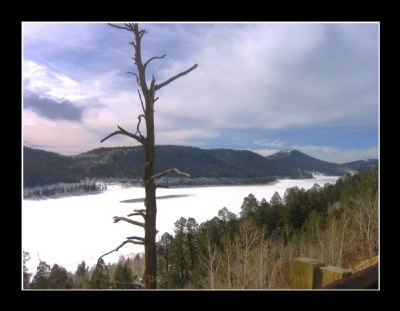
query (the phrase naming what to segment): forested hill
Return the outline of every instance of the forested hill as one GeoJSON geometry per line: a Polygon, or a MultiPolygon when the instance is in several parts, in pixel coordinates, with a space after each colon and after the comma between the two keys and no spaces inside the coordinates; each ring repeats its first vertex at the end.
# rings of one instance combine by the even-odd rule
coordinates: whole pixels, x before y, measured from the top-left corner
{"type": "MultiPolygon", "coordinates": [[[[164,145],[156,147],[156,155],[155,168],[159,171],[174,167],[191,174],[192,180],[201,178],[219,180],[225,180],[221,183],[262,183],[276,180],[276,178],[312,178],[311,172],[316,172],[328,175],[343,175],[350,170],[361,170],[372,167],[377,166],[377,160],[360,161],[343,164],[335,164],[316,159],[295,150],[289,151],[283,151],[268,157],[264,157],[252,151],[224,149],[213,149],[209,150],[185,146],[164,145]]],[[[62,182],[78,182],[85,177],[97,178],[135,179],[143,177],[143,154],[141,145],[134,147],[123,147],[99,148],[74,156],[65,156],[41,150],[24,147],[23,159],[24,163],[24,187],[31,187],[62,182]]]]}
{"type": "Polygon", "coordinates": [[[295,170],[299,168],[304,170],[316,172],[320,172],[327,175],[343,175],[350,169],[346,169],[341,165],[320,160],[307,155],[299,151],[295,150],[287,150],[285,151],[281,151],[275,154],[267,157],[272,161],[291,170],[295,170]]]}

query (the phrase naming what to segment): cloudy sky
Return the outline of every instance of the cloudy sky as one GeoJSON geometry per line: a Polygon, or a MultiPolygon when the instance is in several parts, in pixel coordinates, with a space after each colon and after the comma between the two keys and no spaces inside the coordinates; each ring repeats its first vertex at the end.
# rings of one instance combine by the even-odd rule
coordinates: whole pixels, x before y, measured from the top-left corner
{"type": "MultiPolygon", "coordinates": [[[[378,157],[379,104],[378,100],[379,66],[379,24],[374,23],[144,23],[139,25],[147,30],[142,42],[144,60],[156,55],[167,55],[164,59],[152,61],[147,70],[148,79],[153,74],[159,83],[197,63],[200,67],[159,91],[155,109],[156,144],[175,144],[211,148],[249,149],[267,155],[286,149],[297,149],[317,158],[338,163],[378,157]]],[[[132,40],[131,33],[111,27],[104,23],[23,23],[23,74],[23,145],[69,155],[104,146],[125,146],[138,144],[133,140],[120,134],[101,144],[100,140],[115,130],[117,124],[132,132],[136,132],[137,115],[141,112],[135,77],[125,72],[135,70],[133,59],[133,47],[127,43],[132,40]]]]}

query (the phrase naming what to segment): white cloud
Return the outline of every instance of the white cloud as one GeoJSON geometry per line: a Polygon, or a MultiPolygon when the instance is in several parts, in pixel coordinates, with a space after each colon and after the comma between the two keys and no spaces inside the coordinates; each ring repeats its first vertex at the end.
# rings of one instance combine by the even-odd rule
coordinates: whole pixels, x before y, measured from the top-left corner
{"type": "MultiPolygon", "coordinates": [[[[77,107],[84,108],[82,118],[79,124],[73,122],[48,119],[45,115],[40,115],[29,109],[23,109],[24,140],[32,145],[46,146],[46,149],[64,153],[73,154],[101,146],[100,139],[115,130],[117,123],[129,130],[135,129],[137,117],[140,110],[140,105],[134,90],[126,91],[113,89],[113,79],[116,72],[109,72],[90,82],[74,80],[63,72],[48,67],[30,60],[24,60],[23,67],[24,91],[45,98],[50,98],[59,102],[67,100],[77,107]]],[[[106,145],[113,146],[136,143],[126,137],[117,137],[112,141],[108,141],[106,145]]]]}
{"type": "Polygon", "coordinates": [[[278,139],[275,140],[271,142],[264,139],[259,139],[261,140],[255,140],[254,143],[256,145],[268,147],[283,147],[284,145],[284,143],[278,139]]]}
{"type": "Polygon", "coordinates": [[[188,129],[186,130],[159,130],[157,137],[157,141],[163,144],[182,144],[186,145],[190,143],[191,140],[200,140],[214,138],[219,137],[219,133],[218,131],[203,129],[188,129]]]}
{"type": "Polygon", "coordinates": [[[169,75],[176,73],[196,62],[200,65],[194,72],[178,81],[160,99],[174,105],[168,111],[169,116],[172,110],[191,119],[196,118],[211,128],[245,128],[251,126],[266,129],[301,128],[310,128],[323,125],[337,127],[377,124],[377,95],[377,85],[376,54],[365,48],[362,38],[348,36],[346,32],[339,29],[335,35],[331,35],[329,29],[321,25],[307,25],[303,27],[296,25],[283,25],[279,26],[259,24],[255,25],[232,26],[223,25],[214,29],[201,38],[189,36],[188,40],[201,40],[198,52],[192,55],[192,62],[174,62],[168,70],[169,75]]]}
{"type": "Polygon", "coordinates": [[[39,64],[31,60],[24,60],[23,65],[23,71],[24,91],[30,92],[41,96],[42,97],[49,97],[56,100],[68,100],[74,102],[97,95],[95,90],[91,85],[90,87],[85,83],[79,82],[72,79],[64,73],[55,71],[41,64],[39,64]]]}
{"type": "Polygon", "coordinates": [[[96,142],[99,140],[94,134],[71,122],[63,120],[59,120],[55,121],[44,118],[29,110],[24,110],[24,120],[29,120],[28,124],[24,123],[23,132],[24,143],[26,143],[31,146],[46,146],[45,149],[57,152],[68,153],[81,152],[83,148],[81,147],[87,148],[94,147],[96,142]]]}
{"type": "Polygon", "coordinates": [[[378,159],[378,147],[376,146],[365,149],[349,149],[345,150],[343,149],[326,146],[311,146],[293,146],[293,149],[296,149],[318,159],[330,162],[339,163],[345,163],[353,161],[371,159],[378,159]]]}

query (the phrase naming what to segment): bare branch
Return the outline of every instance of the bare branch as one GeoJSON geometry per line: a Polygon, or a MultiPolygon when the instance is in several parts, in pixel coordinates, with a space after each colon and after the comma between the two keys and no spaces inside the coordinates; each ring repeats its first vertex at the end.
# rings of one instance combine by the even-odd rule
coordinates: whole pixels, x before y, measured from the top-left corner
{"type": "Polygon", "coordinates": [[[147,211],[144,209],[134,209],[134,212],[141,212],[145,213],[147,211]]]}
{"type": "Polygon", "coordinates": [[[116,223],[122,220],[123,221],[127,222],[134,225],[140,226],[144,228],[145,224],[141,222],[135,221],[125,217],[121,217],[115,216],[112,218],[114,219],[114,223],[116,223]]]}
{"type": "Polygon", "coordinates": [[[124,241],[123,243],[113,250],[104,254],[98,258],[98,263],[100,260],[100,259],[114,252],[118,252],[119,249],[128,243],[130,243],[140,245],[144,245],[144,243],[142,242],[138,242],[130,240],[126,240],[128,241],[124,241]]]}
{"type": "Polygon", "coordinates": [[[150,90],[153,89],[153,88],[155,84],[156,79],[155,79],[154,75],[152,75],[152,79],[150,87],[150,90]]]}
{"type": "Polygon", "coordinates": [[[187,74],[199,66],[196,64],[194,65],[185,71],[182,72],[172,77],[164,82],[160,84],[156,84],[154,90],[155,91],[156,91],[167,85],[178,78],[187,74]]]}
{"type": "Polygon", "coordinates": [[[143,112],[146,113],[146,112],[143,101],[141,95],[140,91],[139,90],[138,88],[138,94],[140,99],[143,112]]]}
{"type": "MultiPolygon", "coordinates": [[[[108,23],[108,25],[116,28],[127,30],[132,32],[133,30],[129,27],[120,26],[110,23],[108,23]]],[[[127,25],[126,23],[125,25],[127,25]]]]}
{"type": "Polygon", "coordinates": [[[145,218],[145,213],[141,212],[135,212],[127,215],[128,217],[135,216],[143,216],[141,217],[145,218]]]}
{"type": "Polygon", "coordinates": [[[138,240],[143,242],[146,240],[144,238],[136,236],[131,236],[126,238],[127,239],[134,240],[138,240]]]}
{"type": "Polygon", "coordinates": [[[143,114],[139,115],[138,117],[137,132],[135,134],[139,133],[140,137],[142,137],[142,135],[140,131],[140,127],[139,129],[141,122],[141,118],[145,118],[145,115],[143,114]]]}
{"type": "Polygon", "coordinates": [[[139,78],[137,74],[133,72],[126,72],[129,74],[135,75],[136,77],[137,83],[140,87],[140,83],[139,78]]]}
{"type": "Polygon", "coordinates": [[[155,103],[159,98],[160,97],[156,97],[154,100],[155,103]]]}
{"type": "Polygon", "coordinates": [[[117,125],[117,126],[119,130],[112,133],[107,136],[100,141],[102,143],[109,138],[116,135],[121,134],[127,136],[128,136],[134,139],[142,144],[146,143],[145,142],[145,140],[143,136],[138,136],[135,134],[131,134],[133,133],[128,132],[124,129],[117,125]]]}
{"type": "Polygon", "coordinates": [[[160,173],[156,174],[152,176],[146,181],[149,182],[157,178],[159,178],[166,175],[171,173],[175,173],[183,176],[190,177],[191,177],[190,174],[183,172],[180,171],[176,168],[172,168],[167,170],[166,170],[160,173]]]}
{"type": "Polygon", "coordinates": [[[164,56],[156,56],[152,57],[148,60],[146,61],[144,65],[144,69],[146,69],[147,65],[152,61],[156,59],[162,59],[166,57],[166,55],[162,55],[164,56]]]}
{"type": "Polygon", "coordinates": [[[124,23],[125,26],[129,28],[133,31],[135,26],[135,23],[124,23]]]}
{"type": "Polygon", "coordinates": [[[144,30],[139,31],[139,35],[140,39],[141,40],[145,33],[146,35],[147,31],[143,29],[144,30]]]}

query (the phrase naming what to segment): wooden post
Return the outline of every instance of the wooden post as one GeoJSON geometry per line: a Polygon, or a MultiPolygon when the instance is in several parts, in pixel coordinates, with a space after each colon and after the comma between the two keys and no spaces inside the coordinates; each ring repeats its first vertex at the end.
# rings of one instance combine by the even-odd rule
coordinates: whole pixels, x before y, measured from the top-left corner
{"type": "Polygon", "coordinates": [[[292,260],[289,265],[289,272],[290,270],[289,279],[290,289],[313,289],[321,287],[322,279],[322,273],[320,269],[321,266],[325,266],[325,263],[319,260],[312,259],[304,257],[300,257],[292,260]]]}
{"type": "Polygon", "coordinates": [[[325,267],[321,267],[322,273],[322,282],[321,287],[340,279],[347,277],[352,273],[350,269],[344,269],[339,267],[331,266],[327,266],[325,267]]]}

